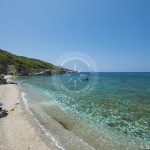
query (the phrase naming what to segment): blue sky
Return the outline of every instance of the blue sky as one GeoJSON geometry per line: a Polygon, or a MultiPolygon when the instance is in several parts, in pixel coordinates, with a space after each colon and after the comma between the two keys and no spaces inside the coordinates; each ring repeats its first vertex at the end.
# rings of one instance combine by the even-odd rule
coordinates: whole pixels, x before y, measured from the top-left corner
{"type": "Polygon", "coordinates": [[[0,0],[0,48],[7,50],[16,54],[41,59],[55,64],[56,59],[65,53],[73,51],[83,52],[93,58],[99,67],[99,71],[150,71],[150,0],[12,0],[0,0]]]}

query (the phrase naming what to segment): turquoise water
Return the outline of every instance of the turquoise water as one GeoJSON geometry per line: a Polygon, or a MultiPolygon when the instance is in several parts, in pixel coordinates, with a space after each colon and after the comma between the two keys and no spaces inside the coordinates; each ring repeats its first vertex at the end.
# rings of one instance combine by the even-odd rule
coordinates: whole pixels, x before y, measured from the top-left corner
{"type": "MultiPolygon", "coordinates": [[[[44,127],[49,130],[54,126],[47,120],[53,119],[60,124],[65,130],[69,130],[71,132],[77,137],[81,138],[86,143],[95,149],[99,149],[103,148],[110,149],[124,149],[150,149],[150,79],[150,73],[81,73],[79,74],[74,74],[50,76],[25,77],[21,77],[17,79],[22,85],[24,92],[26,92],[29,105],[31,110],[44,127]],[[44,114],[48,117],[45,120],[44,114]],[[51,127],[47,127],[50,123],[51,127]],[[41,113],[44,115],[40,117],[41,113]]],[[[62,146],[66,149],[77,149],[75,148],[71,148],[67,145],[63,144],[69,137],[68,133],[62,133],[68,135],[62,140],[58,132],[54,132],[54,127],[50,132],[55,135],[62,146]]]]}

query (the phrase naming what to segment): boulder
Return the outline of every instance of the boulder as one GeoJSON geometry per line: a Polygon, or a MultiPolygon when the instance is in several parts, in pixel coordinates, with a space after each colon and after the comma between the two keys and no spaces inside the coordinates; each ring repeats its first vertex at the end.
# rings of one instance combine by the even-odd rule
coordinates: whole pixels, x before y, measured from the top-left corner
{"type": "Polygon", "coordinates": [[[7,80],[5,79],[3,75],[0,75],[0,85],[3,84],[7,84],[7,80]]]}

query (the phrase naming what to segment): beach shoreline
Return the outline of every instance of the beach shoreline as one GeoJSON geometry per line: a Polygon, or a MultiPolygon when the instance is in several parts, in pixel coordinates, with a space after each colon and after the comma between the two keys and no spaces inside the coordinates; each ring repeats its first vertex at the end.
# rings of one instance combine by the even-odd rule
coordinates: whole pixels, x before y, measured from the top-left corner
{"type": "MultiPolygon", "coordinates": [[[[10,84],[0,85],[0,99],[4,104],[4,109],[8,109],[8,116],[3,118],[0,118],[0,149],[7,150],[33,150],[42,150],[40,149],[47,150],[55,150],[56,148],[54,144],[50,141],[49,140],[49,144],[44,140],[34,125],[31,123],[29,115],[25,109],[25,107],[23,103],[21,95],[21,91],[18,85],[10,84]]],[[[6,76],[7,80],[11,80],[12,76],[6,76]]]]}
{"type": "MultiPolygon", "coordinates": [[[[65,109],[64,105],[61,105],[51,97],[45,96],[40,89],[26,84],[26,80],[31,84],[34,80],[26,79],[21,79],[19,78],[15,80],[19,83],[17,84],[6,84],[0,86],[0,100],[4,105],[4,109],[8,109],[8,116],[4,118],[0,118],[0,149],[9,150],[24,150],[28,149],[35,150],[33,149],[41,150],[45,150],[49,149],[55,150],[59,149],[64,150],[75,150],[79,149],[84,150],[92,150],[96,149],[98,150],[105,149],[127,150],[135,150],[141,147],[141,142],[136,139],[132,140],[130,136],[119,133],[111,130],[105,126],[99,126],[78,118],[65,109]],[[22,86],[21,83],[25,83],[22,86]],[[10,110],[15,109],[12,111],[10,110]]],[[[4,77],[12,82],[14,82],[15,77],[11,76],[4,77]]],[[[37,80],[35,76],[35,79],[35,83],[37,80]]],[[[47,83],[50,80],[46,80],[47,83]]]]}

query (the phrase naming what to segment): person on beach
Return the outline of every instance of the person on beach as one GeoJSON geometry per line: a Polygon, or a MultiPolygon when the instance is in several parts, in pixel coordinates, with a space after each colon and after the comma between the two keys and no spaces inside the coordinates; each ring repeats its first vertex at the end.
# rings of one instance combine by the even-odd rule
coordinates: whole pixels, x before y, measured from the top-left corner
{"type": "Polygon", "coordinates": [[[5,117],[8,115],[8,111],[2,108],[2,106],[0,106],[0,118],[5,117]]]}

